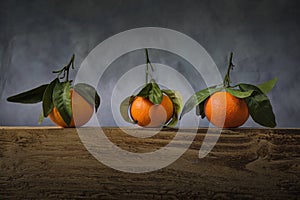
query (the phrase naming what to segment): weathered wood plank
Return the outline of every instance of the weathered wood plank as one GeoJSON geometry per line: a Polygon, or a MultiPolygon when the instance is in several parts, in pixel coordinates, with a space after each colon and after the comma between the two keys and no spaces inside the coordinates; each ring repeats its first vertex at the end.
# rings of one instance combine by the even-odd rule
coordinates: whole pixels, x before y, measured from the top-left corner
{"type": "MultiPolygon", "coordinates": [[[[0,127],[0,199],[128,199],[297,199],[300,193],[300,129],[232,129],[224,130],[217,144],[209,155],[202,159],[198,159],[198,152],[207,129],[199,129],[194,141],[190,147],[181,158],[169,166],[160,170],[148,173],[135,174],[120,172],[110,168],[97,161],[84,147],[75,129],[64,129],[49,127],[0,127]]],[[[151,152],[164,146],[170,142],[176,133],[174,129],[166,129],[154,136],[146,139],[132,137],[123,133],[119,128],[104,128],[106,135],[117,145],[126,150],[134,152],[151,152]]],[[[130,129],[128,131],[137,131],[141,134],[150,130],[130,129]]],[[[190,134],[188,129],[183,131],[190,134]]],[[[90,128],[91,131],[97,128],[90,128]]]]}

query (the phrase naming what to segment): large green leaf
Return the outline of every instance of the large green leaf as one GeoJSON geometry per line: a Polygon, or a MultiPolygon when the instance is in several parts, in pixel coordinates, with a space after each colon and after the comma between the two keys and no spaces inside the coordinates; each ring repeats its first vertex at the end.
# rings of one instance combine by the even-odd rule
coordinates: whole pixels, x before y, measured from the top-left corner
{"type": "Polygon", "coordinates": [[[277,83],[278,79],[276,76],[275,78],[271,80],[261,84],[257,85],[258,88],[265,94],[266,94],[272,90],[276,83],[277,83]]]}
{"type": "Polygon", "coordinates": [[[152,79],[150,83],[146,84],[144,87],[137,95],[138,96],[146,98],[154,104],[160,104],[162,100],[163,96],[161,95],[163,95],[161,90],[157,83],[152,79]]]}
{"type": "Polygon", "coordinates": [[[182,111],[180,118],[185,114],[192,110],[195,107],[205,101],[208,97],[214,93],[222,90],[224,88],[218,88],[210,87],[197,92],[190,97],[185,104],[182,111]]]}
{"type": "Polygon", "coordinates": [[[126,98],[121,102],[120,107],[120,111],[121,115],[125,121],[131,123],[136,124],[129,115],[129,108],[135,97],[136,96],[131,96],[126,98]]]}
{"type": "Polygon", "coordinates": [[[58,78],[57,78],[53,80],[47,87],[44,93],[43,98],[42,106],[43,110],[43,116],[46,117],[50,114],[54,106],[53,104],[53,100],[52,98],[53,94],[53,90],[56,84],[60,83],[59,82],[58,78]]]}
{"type": "Polygon", "coordinates": [[[83,83],[79,83],[74,86],[74,90],[82,96],[88,102],[92,105],[95,106],[96,113],[100,105],[100,98],[95,88],[90,85],[83,83]]]}
{"type": "Polygon", "coordinates": [[[150,83],[149,83],[145,85],[137,95],[138,96],[148,98],[149,94],[149,92],[152,88],[152,84],[150,83]]]}
{"type": "Polygon", "coordinates": [[[225,91],[230,93],[232,95],[238,98],[245,98],[251,96],[251,94],[252,94],[254,90],[242,91],[236,89],[226,88],[225,87],[225,91]]]}
{"type": "Polygon", "coordinates": [[[152,86],[150,92],[149,90],[149,94],[148,98],[150,102],[151,101],[154,104],[160,104],[162,100],[163,96],[162,92],[159,86],[153,81],[151,81],[152,86]]]}
{"type": "Polygon", "coordinates": [[[52,99],[53,97],[53,103],[55,107],[56,107],[62,118],[67,125],[70,125],[72,117],[72,111],[70,93],[70,82],[64,82],[62,83],[57,83],[54,88],[53,90],[53,94],[52,99]]]}
{"type": "Polygon", "coordinates": [[[250,114],[253,120],[259,124],[263,126],[269,127],[273,127],[272,128],[276,126],[276,122],[274,113],[273,112],[272,106],[268,98],[261,89],[253,85],[247,84],[238,84],[239,88],[243,91],[247,91],[254,90],[254,91],[250,97],[245,98],[247,104],[249,109],[250,114]]]}
{"type": "Polygon", "coordinates": [[[166,125],[169,127],[173,127],[177,125],[179,117],[179,115],[183,106],[183,103],[182,98],[179,92],[172,90],[162,90],[162,92],[169,96],[173,104],[174,108],[173,115],[171,121],[166,125]]]}
{"type": "Polygon", "coordinates": [[[7,100],[7,101],[11,102],[20,103],[31,104],[41,102],[43,97],[44,92],[46,89],[48,85],[49,84],[45,84],[40,86],[25,92],[12,96],[8,97],[7,100]]]}

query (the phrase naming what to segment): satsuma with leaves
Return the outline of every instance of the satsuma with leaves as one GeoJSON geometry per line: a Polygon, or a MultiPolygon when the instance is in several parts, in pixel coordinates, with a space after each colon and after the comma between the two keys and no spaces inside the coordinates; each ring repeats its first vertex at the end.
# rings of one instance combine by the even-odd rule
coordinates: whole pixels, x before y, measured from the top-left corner
{"type": "Polygon", "coordinates": [[[181,114],[181,117],[195,107],[196,107],[196,114],[201,116],[201,118],[206,118],[214,125],[221,128],[233,128],[241,126],[245,123],[250,115],[254,121],[263,126],[270,127],[275,127],[276,123],[275,116],[270,101],[266,95],[275,85],[277,81],[277,78],[256,86],[250,84],[242,83],[232,86],[230,84],[230,70],[232,70],[234,66],[232,61],[233,57],[233,53],[230,54],[228,69],[222,84],[216,85],[197,92],[189,98],[185,105],[181,114]]]}
{"type": "Polygon", "coordinates": [[[120,106],[120,111],[122,116],[125,121],[144,127],[149,127],[156,128],[166,126],[172,127],[177,125],[179,114],[181,110],[182,106],[182,99],[180,95],[177,91],[171,90],[161,90],[159,86],[151,76],[149,72],[149,66],[153,72],[154,68],[149,59],[148,51],[149,50],[145,49],[146,59],[145,81],[145,85],[137,95],[133,95],[128,97],[124,99],[120,106]],[[150,75],[151,79],[149,82],[148,80],[150,75]]]}
{"type": "Polygon", "coordinates": [[[45,84],[33,89],[7,98],[7,101],[11,102],[20,103],[30,104],[42,102],[42,111],[39,119],[39,123],[41,123],[45,117],[49,117],[51,120],[53,122],[59,126],[64,127],[78,127],[83,125],[89,121],[94,111],[94,106],[96,112],[100,104],[100,98],[94,87],[84,83],[79,83],[71,87],[72,80],[69,80],[69,72],[70,68],[74,69],[74,62],[75,56],[74,54],[68,64],[61,69],[53,72],[57,74],[56,78],[48,84],[45,84]]]}

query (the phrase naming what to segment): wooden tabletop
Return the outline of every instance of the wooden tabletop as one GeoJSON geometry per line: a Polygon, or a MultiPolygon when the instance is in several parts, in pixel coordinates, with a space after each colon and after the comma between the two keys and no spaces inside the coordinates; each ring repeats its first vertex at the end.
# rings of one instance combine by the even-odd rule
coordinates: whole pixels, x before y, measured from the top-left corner
{"type": "MultiPolygon", "coordinates": [[[[223,130],[216,144],[210,153],[205,157],[200,159],[198,155],[204,138],[207,134],[207,128],[191,129],[184,129],[179,132],[188,135],[197,132],[191,145],[180,158],[168,166],[152,172],[144,173],[126,173],[111,168],[101,163],[88,152],[80,139],[76,129],[66,129],[54,127],[0,127],[0,199],[297,199],[300,195],[300,129],[294,128],[269,129],[261,128],[250,128],[228,129],[223,130]]],[[[119,147],[130,152],[140,153],[153,152],[169,144],[178,132],[178,129],[164,129],[151,137],[146,138],[134,137],[124,132],[134,132],[141,135],[146,135],[155,130],[148,129],[118,128],[107,127],[102,129],[109,140],[119,147]]],[[[81,128],[88,132],[99,130],[99,128],[81,128]]],[[[182,143],[186,142],[182,138],[182,143]]],[[[115,159],[112,155],[111,159],[115,159]]]]}

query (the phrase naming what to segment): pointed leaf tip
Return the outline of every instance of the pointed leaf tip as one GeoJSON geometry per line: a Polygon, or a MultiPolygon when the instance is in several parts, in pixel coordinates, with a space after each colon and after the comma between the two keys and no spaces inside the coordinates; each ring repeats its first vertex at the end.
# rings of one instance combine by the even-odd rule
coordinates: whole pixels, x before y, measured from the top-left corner
{"type": "Polygon", "coordinates": [[[261,84],[257,85],[258,88],[265,94],[269,93],[274,87],[276,84],[278,80],[278,78],[276,77],[274,78],[273,79],[261,84]]]}
{"type": "Polygon", "coordinates": [[[48,85],[49,84],[46,84],[42,85],[33,89],[23,92],[13,96],[8,97],[7,100],[7,101],[17,103],[31,104],[41,102],[43,97],[44,92],[46,89],[48,85]]]}

